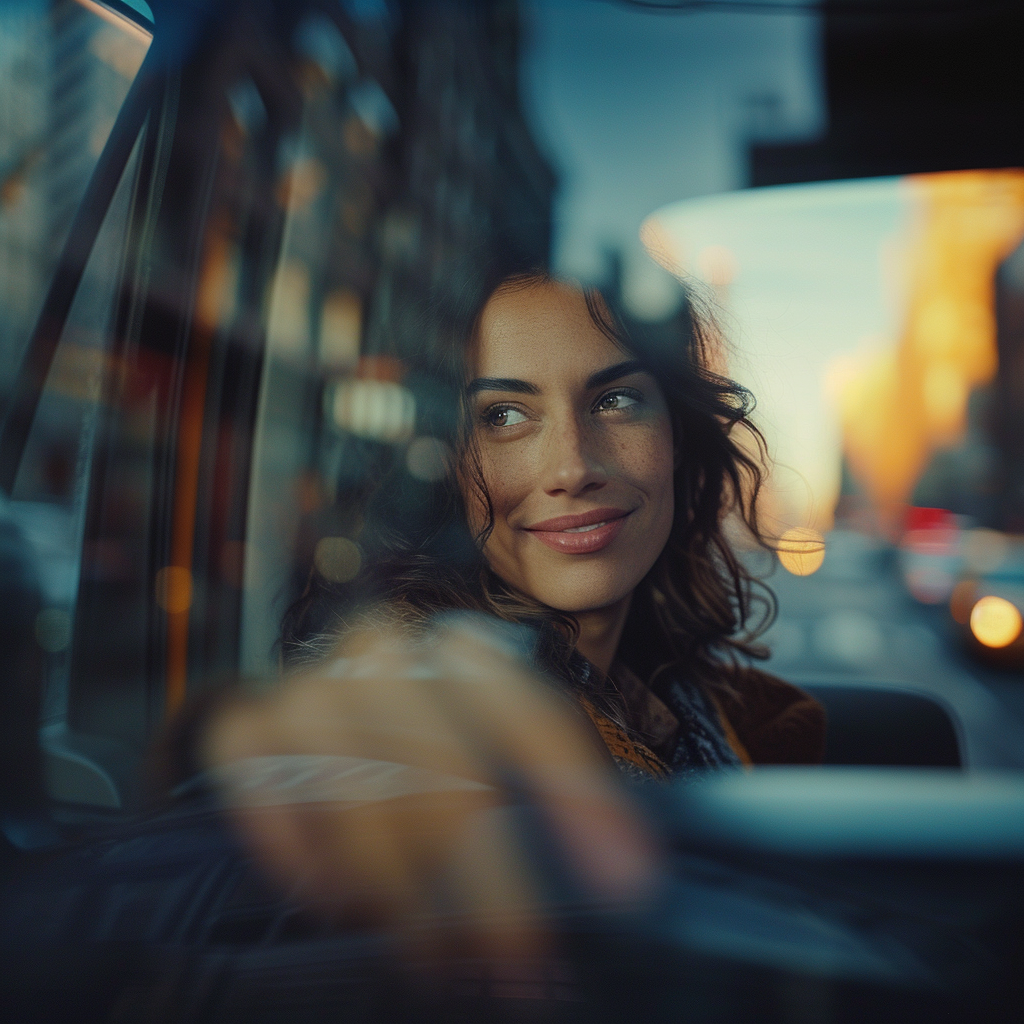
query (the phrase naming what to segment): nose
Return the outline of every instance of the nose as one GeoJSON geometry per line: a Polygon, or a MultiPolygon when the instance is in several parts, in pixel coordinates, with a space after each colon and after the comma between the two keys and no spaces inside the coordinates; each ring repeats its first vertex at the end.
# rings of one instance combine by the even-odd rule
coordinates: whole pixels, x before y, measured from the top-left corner
{"type": "Polygon", "coordinates": [[[608,482],[609,475],[595,437],[574,417],[569,417],[564,420],[550,424],[545,441],[544,458],[541,483],[546,494],[576,496],[600,489],[608,482]]]}

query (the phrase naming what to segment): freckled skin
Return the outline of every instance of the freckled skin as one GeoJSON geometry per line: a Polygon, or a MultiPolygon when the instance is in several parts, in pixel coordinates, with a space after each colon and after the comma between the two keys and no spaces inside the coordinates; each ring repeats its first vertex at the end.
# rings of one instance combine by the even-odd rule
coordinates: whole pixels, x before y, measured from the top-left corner
{"type": "MultiPolygon", "coordinates": [[[[557,283],[541,283],[498,291],[485,306],[477,339],[468,354],[470,378],[516,378],[537,386],[538,395],[488,389],[471,396],[475,438],[494,512],[494,527],[483,552],[494,571],[518,590],[556,609],[577,614],[586,633],[586,617],[616,621],[614,651],[632,592],[654,563],[667,542],[674,516],[672,428],[664,398],[653,376],[640,370],[597,388],[586,387],[592,374],[633,358],[595,327],[580,291],[557,283]],[[631,512],[617,536],[600,551],[576,555],[550,549],[526,528],[552,518],[610,507],[631,512]]],[[[484,510],[469,490],[467,505],[475,528],[484,523],[484,510]]]]}

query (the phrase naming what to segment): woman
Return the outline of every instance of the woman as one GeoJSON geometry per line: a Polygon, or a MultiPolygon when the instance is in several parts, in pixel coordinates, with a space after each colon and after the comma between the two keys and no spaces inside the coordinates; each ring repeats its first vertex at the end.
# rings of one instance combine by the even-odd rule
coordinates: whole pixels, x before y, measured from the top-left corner
{"type": "Polygon", "coordinates": [[[360,607],[386,608],[406,622],[421,621],[444,608],[472,609],[538,629],[541,667],[572,690],[619,762],[628,772],[661,776],[719,764],[815,762],[822,756],[823,717],[819,706],[796,689],[743,666],[736,657],[762,654],[751,642],[753,612],[771,613],[770,592],[761,597],[725,536],[725,516],[732,511],[761,542],[755,507],[762,471],[736,437],[743,432],[761,454],[762,438],[747,417],[752,399],[744,389],[709,370],[710,344],[689,302],[671,329],[660,335],[619,315],[602,296],[532,272],[503,276],[466,332],[470,339],[435,360],[447,366],[451,399],[441,409],[461,409],[460,417],[433,416],[428,427],[458,453],[448,477],[428,499],[385,487],[378,492],[360,541],[368,552],[362,576],[341,588],[314,573],[306,593],[287,616],[282,651],[293,665],[329,650],[360,607]],[[422,520],[410,515],[410,507],[428,510],[422,520]]]}
{"type": "MultiPolygon", "coordinates": [[[[365,556],[361,575],[343,586],[315,575],[287,619],[282,649],[287,663],[304,667],[271,698],[233,702],[207,722],[200,749],[202,761],[221,771],[243,826],[269,866],[292,884],[302,878],[307,898],[337,908],[361,892],[390,921],[423,904],[426,878],[451,851],[455,825],[438,829],[439,815],[492,803],[495,792],[536,801],[579,875],[602,892],[632,892],[650,872],[652,843],[607,774],[609,763],[635,777],[662,777],[751,762],[810,762],[821,758],[824,713],[808,696],[738,660],[758,653],[745,629],[753,607],[751,579],[725,539],[724,517],[734,510],[756,539],[759,465],[735,440],[739,430],[760,444],[744,389],[710,371],[708,342],[688,304],[669,338],[630,325],[599,295],[533,273],[502,276],[480,309],[449,319],[451,346],[426,356],[430,387],[420,389],[426,430],[452,453],[445,479],[433,487],[417,484],[399,466],[369,498],[358,540],[365,556]],[[235,769],[259,759],[303,754],[429,769],[443,776],[444,805],[406,799],[435,785],[392,781],[371,800],[341,789],[327,797],[263,796],[235,769]],[[358,827],[323,806],[346,801],[360,805],[358,827]],[[438,614],[453,610],[483,613],[467,620],[438,614]]],[[[459,877],[476,879],[469,903],[477,909],[495,899],[520,906],[529,871],[509,862],[509,845],[491,836],[459,877]]],[[[413,359],[408,382],[415,389],[419,369],[413,359]]]]}

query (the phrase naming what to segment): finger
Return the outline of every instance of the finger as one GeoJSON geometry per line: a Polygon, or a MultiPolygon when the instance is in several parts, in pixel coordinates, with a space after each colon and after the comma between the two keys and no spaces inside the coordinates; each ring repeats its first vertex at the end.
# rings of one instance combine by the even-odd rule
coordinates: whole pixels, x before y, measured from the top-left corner
{"type": "Polygon", "coordinates": [[[477,681],[460,689],[457,713],[467,721],[463,730],[493,745],[477,756],[510,766],[543,810],[569,861],[598,892],[617,900],[639,897],[648,889],[658,871],[659,854],[652,836],[628,804],[587,731],[568,713],[559,698],[541,688],[533,674],[509,651],[491,643],[486,632],[459,623],[445,627],[446,637],[437,654],[443,678],[477,681]]]}
{"type": "Polygon", "coordinates": [[[474,717],[499,744],[508,745],[537,763],[589,765],[600,771],[607,762],[607,756],[593,740],[590,732],[569,710],[566,703],[541,676],[535,666],[527,663],[480,622],[465,615],[455,619],[442,620],[435,656],[440,678],[439,690],[449,696],[446,711],[462,721],[474,717]]]}
{"type": "Polygon", "coordinates": [[[211,777],[221,785],[226,802],[261,859],[269,861],[275,876],[302,880],[297,896],[327,913],[362,905],[364,917],[380,922],[407,913],[421,891],[427,891],[452,852],[467,817],[501,798],[496,790],[427,772],[353,758],[291,755],[251,758],[214,769],[211,777]],[[390,800],[380,798],[388,782],[392,783],[390,800]],[[383,777],[373,766],[384,768],[383,777]],[[411,775],[411,785],[402,784],[411,775]]]}
{"type": "Polygon", "coordinates": [[[475,815],[468,821],[456,854],[449,864],[445,878],[451,905],[460,916],[458,931],[471,955],[492,960],[541,958],[551,947],[551,937],[546,922],[545,893],[522,840],[518,823],[511,808],[493,808],[475,815]]]}
{"type": "Polygon", "coordinates": [[[308,841],[308,847],[315,862],[310,873],[311,885],[306,900],[317,909],[332,915],[340,912],[374,924],[388,924],[406,917],[418,901],[421,884],[416,865],[417,857],[409,837],[381,809],[383,802],[358,808],[336,809],[329,804],[296,808],[295,812],[308,841]]]}
{"type": "Polygon", "coordinates": [[[274,707],[267,710],[277,723],[285,749],[299,741],[304,749],[345,753],[429,767],[474,779],[487,773],[440,704],[431,679],[438,674],[431,653],[400,636],[376,637],[372,645],[362,637],[356,647],[358,655],[346,653],[342,670],[332,674],[331,664],[311,671],[289,683],[274,707]]]}

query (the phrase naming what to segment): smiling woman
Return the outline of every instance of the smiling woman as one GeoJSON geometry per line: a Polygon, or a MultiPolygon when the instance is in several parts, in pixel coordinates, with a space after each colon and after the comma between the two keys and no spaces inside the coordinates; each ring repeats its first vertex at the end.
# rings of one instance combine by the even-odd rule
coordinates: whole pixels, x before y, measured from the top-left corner
{"type": "Polygon", "coordinates": [[[760,435],[747,417],[753,400],[743,388],[709,370],[709,331],[687,303],[668,334],[658,334],[630,321],[602,294],[529,271],[495,274],[479,305],[448,318],[449,348],[420,373],[422,352],[395,352],[410,369],[406,384],[419,394],[421,436],[437,437],[451,456],[448,472],[431,484],[412,486],[403,464],[386,474],[366,505],[358,543],[365,555],[359,575],[341,584],[314,571],[304,595],[286,616],[282,650],[286,663],[309,663],[332,653],[351,627],[383,616],[423,632],[441,610],[469,610],[527,626],[532,667],[575,698],[615,760],[628,774],[662,776],[742,762],[808,762],[821,757],[822,712],[806,695],[751,668],[758,626],[771,605],[726,541],[722,522],[734,513],[759,540],[756,501],[761,482],[760,435]]]}

